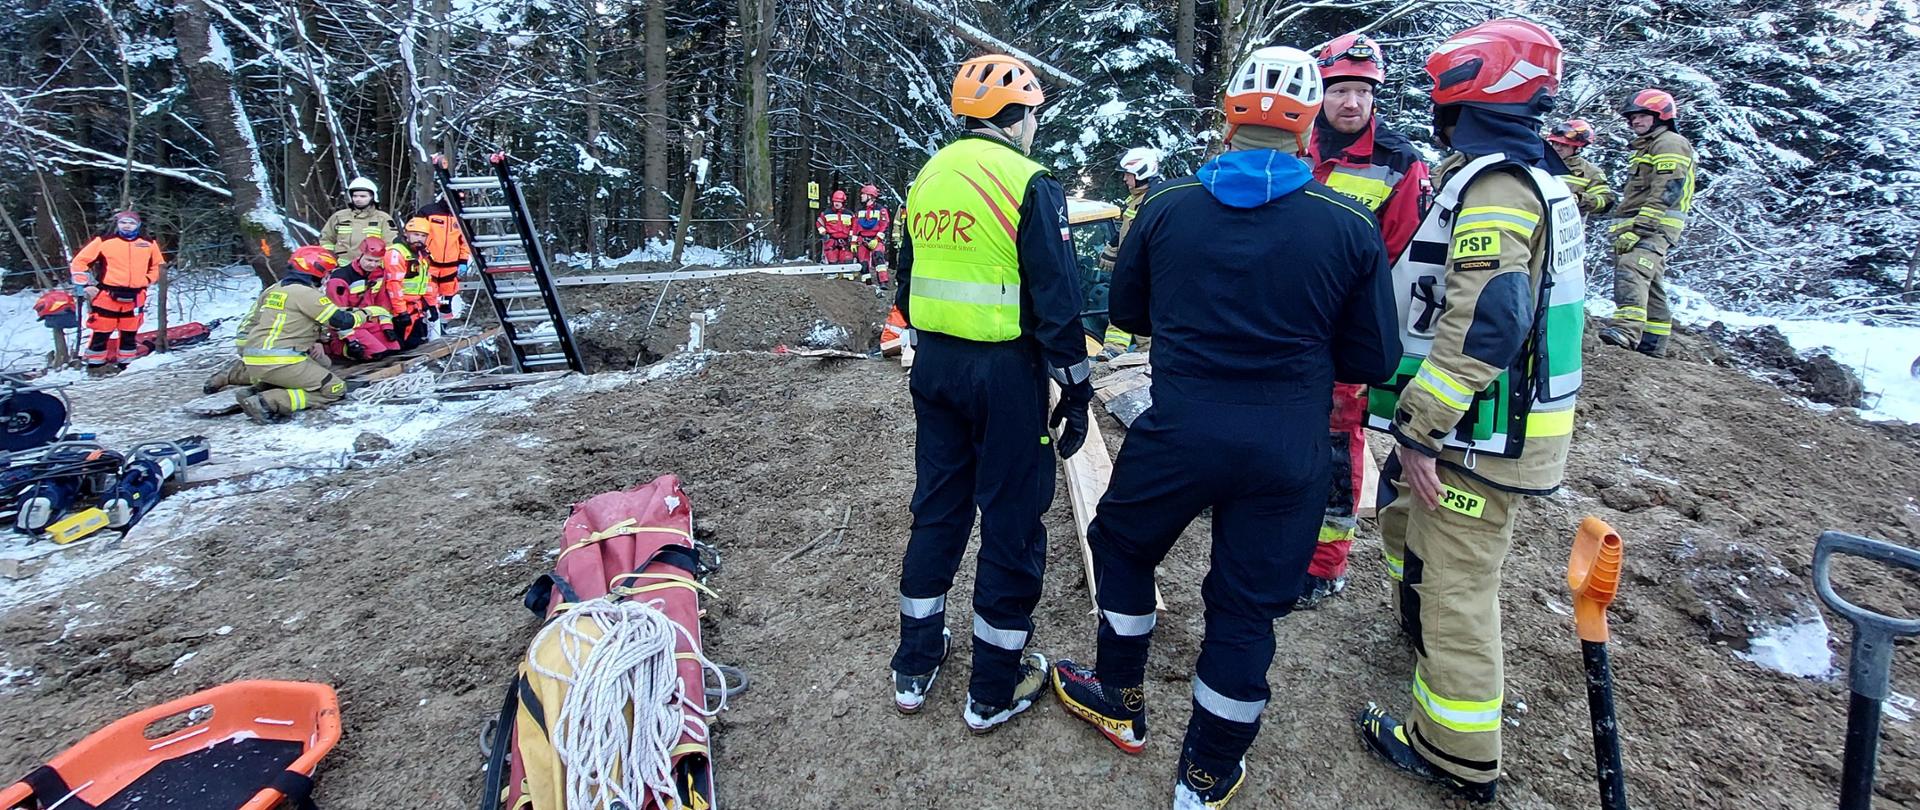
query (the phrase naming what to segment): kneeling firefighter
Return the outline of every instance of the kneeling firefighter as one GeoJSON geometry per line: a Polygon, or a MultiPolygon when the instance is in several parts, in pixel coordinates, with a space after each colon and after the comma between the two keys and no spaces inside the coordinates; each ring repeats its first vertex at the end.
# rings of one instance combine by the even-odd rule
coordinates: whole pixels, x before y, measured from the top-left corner
{"type": "Polygon", "coordinates": [[[253,387],[235,392],[242,409],[258,424],[285,418],[300,410],[325,407],[344,398],[346,383],[312,355],[312,351],[329,329],[349,333],[372,319],[391,319],[393,313],[378,305],[347,310],[330,301],[319,288],[322,282],[337,266],[332,252],[316,245],[294,250],[285,276],[264,291],[240,327],[239,360],[211,377],[205,386],[212,392],[231,384],[246,384],[253,387]]]}

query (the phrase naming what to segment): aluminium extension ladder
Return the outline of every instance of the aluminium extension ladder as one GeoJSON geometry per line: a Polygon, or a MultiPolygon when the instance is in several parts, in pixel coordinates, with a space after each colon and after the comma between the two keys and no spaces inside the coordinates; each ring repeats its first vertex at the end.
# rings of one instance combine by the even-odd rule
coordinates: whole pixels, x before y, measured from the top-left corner
{"type": "Polygon", "coordinates": [[[585,371],[524,198],[511,173],[509,160],[503,152],[488,156],[494,176],[452,176],[445,156],[433,156],[434,172],[448,206],[459,221],[469,245],[472,263],[484,284],[504,332],[516,370],[523,373],[567,368],[580,373],[585,371]]]}

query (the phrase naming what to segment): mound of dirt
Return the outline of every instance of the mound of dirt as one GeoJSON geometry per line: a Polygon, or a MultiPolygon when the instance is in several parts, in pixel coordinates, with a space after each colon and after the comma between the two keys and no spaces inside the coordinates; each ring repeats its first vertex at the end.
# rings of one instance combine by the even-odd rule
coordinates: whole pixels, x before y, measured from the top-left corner
{"type": "Polygon", "coordinates": [[[706,317],[702,347],[720,351],[760,351],[782,346],[867,352],[877,347],[880,324],[884,322],[887,302],[870,287],[853,281],[821,277],[752,274],[653,284],[624,284],[564,288],[563,298],[570,311],[570,325],[590,371],[623,370],[650,363],[686,346],[690,314],[701,313],[706,317]]]}
{"type": "Polygon", "coordinates": [[[1735,330],[1718,321],[1705,329],[1705,337],[1729,349],[1725,364],[1754,372],[1811,401],[1843,407],[1861,407],[1865,393],[1864,383],[1851,369],[1835,360],[1825,351],[1798,353],[1777,327],[1767,326],[1746,330],[1735,330]]]}

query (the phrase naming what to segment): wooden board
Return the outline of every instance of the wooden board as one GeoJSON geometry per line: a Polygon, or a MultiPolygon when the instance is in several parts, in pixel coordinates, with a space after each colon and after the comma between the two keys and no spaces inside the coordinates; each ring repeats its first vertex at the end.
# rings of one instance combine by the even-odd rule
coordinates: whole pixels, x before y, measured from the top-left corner
{"type": "Polygon", "coordinates": [[[902,343],[899,357],[901,365],[904,369],[911,369],[914,363],[915,349],[910,340],[902,343]]]}
{"type": "MultiPolygon", "coordinates": [[[[1090,413],[1088,434],[1082,448],[1071,457],[1062,461],[1070,500],[1075,517],[1075,523],[1086,572],[1086,580],[1094,612],[1098,613],[1096,574],[1088,537],[1088,530],[1095,516],[1100,499],[1104,496],[1111,478],[1113,461],[1099,426],[1090,413]]],[[[1165,610],[1165,603],[1157,583],[1154,588],[1156,609],[1165,610]]],[[[1058,385],[1050,384],[1050,399],[1055,404],[1059,403],[1060,391],[1058,385]]]]}
{"type": "Polygon", "coordinates": [[[396,356],[365,364],[345,367],[338,370],[342,377],[350,383],[368,383],[391,378],[422,367],[435,360],[444,358],[458,351],[494,339],[500,335],[499,327],[491,327],[477,334],[447,337],[434,340],[396,356]]]}
{"type": "Polygon", "coordinates": [[[543,372],[491,375],[471,379],[442,386],[436,389],[436,393],[447,394],[503,390],[555,380],[570,375],[572,371],[548,371],[543,372]]]}
{"type": "Polygon", "coordinates": [[[181,410],[191,415],[211,418],[241,413],[241,408],[232,389],[227,389],[189,401],[181,406],[181,410]]]}
{"type": "Polygon", "coordinates": [[[570,276],[556,276],[553,280],[556,286],[579,286],[630,283],[641,283],[704,279],[749,274],[789,275],[857,274],[862,268],[856,263],[842,264],[826,264],[780,267],[716,268],[633,274],[601,274],[570,276]]]}
{"type": "MultiPolygon", "coordinates": [[[[1370,443],[1364,456],[1363,479],[1356,509],[1356,516],[1362,518],[1372,518],[1377,516],[1378,506],[1378,490],[1380,479],[1380,465],[1370,443]]],[[[1373,435],[1370,430],[1367,435],[1373,435]]]]}
{"type": "Polygon", "coordinates": [[[1118,369],[1145,366],[1149,363],[1149,355],[1144,352],[1129,352],[1119,355],[1107,361],[1108,367],[1118,369]]]}

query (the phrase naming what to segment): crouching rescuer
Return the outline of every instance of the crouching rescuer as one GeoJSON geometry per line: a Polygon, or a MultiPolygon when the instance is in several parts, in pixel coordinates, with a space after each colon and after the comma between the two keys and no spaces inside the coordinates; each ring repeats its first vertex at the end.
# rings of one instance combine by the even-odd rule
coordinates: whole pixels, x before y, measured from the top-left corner
{"type": "Polygon", "coordinates": [[[372,319],[391,319],[391,312],[378,306],[344,310],[324,295],[319,286],[337,266],[333,253],[319,246],[304,246],[293,251],[285,276],[263,292],[240,327],[239,360],[210,378],[205,387],[211,392],[235,383],[252,386],[235,392],[236,398],[249,417],[261,424],[284,418],[298,411],[329,406],[345,397],[346,383],[313,355],[313,349],[330,330],[348,334],[372,319]]]}
{"type": "Polygon", "coordinates": [[[1530,22],[1505,18],[1470,28],[1442,43],[1427,61],[1439,140],[1452,151],[1435,169],[1437,195],[1393,275],[1404,353],[1394,383],[1369,392],[1369,427],[1389,432],[1398,445],[1382,476],[1379,520],[1397,615],[1416,652],[1410,686],[1412,709],[1404,723],[1372,703],[1356,717],[1359,734],[1369,749],[1403,773],[1443,785],[1470,802],[1493,802],[1499,777],[1504,693],[1499,588],[1522,496],[1551,494],[1561,482],[1573,431],[1575,396],[1581,380],[1584,233],[1577,200],[1568,186],[1542,169],[1549,164],[1538,129],[1554,102],[1561,75],[1561,46],[1549,32],[1530,22]]]}
{"type": "Polygon", "coordinates": [[[1055,493],[1054,451],[1070,457],[1085,440],[1092,389],[1079,317],[1081,300],[1062,186],[1028,155],[1043,95],[1030,67],[1013,58],[990,54],[964,62],[953,84],[951,107],[968,131],[927,161],[908,193],[911,222],[900,253],[897,305],[912,329],[918,353],[910,382],[916,422],[914,517],[900,577],[900,643],[891,664],[895,705],[903,714],[920,711],[950,649],[945,602],[972,532],[976,508],[981,517],[981,540],[973,599],[972,674],[962,715],[973,733],[987,733],[1029,708],[1045,692],[1046,657],[1025,652],[1042,583],[1048,540],[1041,520],[1055,493]],[[1049,417],[1049,378],[1062,388],[1061,402],[1049,417]],[[1066,425],[1058,442],[1050,444],[1048,422],[1066,425]]]}

